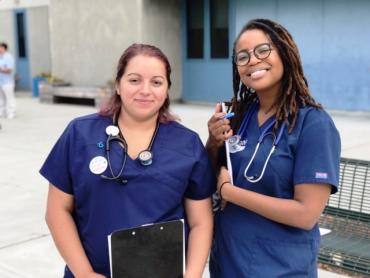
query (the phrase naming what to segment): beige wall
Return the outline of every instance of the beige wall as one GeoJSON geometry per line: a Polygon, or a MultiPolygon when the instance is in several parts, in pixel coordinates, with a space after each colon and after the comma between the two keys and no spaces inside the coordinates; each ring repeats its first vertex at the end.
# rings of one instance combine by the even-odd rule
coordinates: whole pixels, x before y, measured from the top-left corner
{"type": "Polygon", "coordinates": [[[78,86],[103,86],[108,81],[114,79],[115,69],[118,60],[124,49],[134,42],[143,42],[157,45],[168,55],[174,68],[174,85],[172,90],[177,96],[181,88],[179,79],[181,75],[181,56],[179,44],[180,36],[180,17],[175,15],[180,14],[179,1],[141,0],[132,1],[102,0],[95,0],[93,6],[90,0],[59,0],[50,0],[50,15],[52,70],[53,74],[78,86]]]}
{"type": "Polygon", "coordinates": [[[28,44],[30,67],[30,73],[31,77],[44,72],[45,73],[51,72],[50,42],[49,37],[48,10],[48,6],[39,7],[29,8],[27,11],[28,40],[28,44]]]}
{"type": "Polygon", "coordinates": [[[170,61],[172,69],[172,73],[171,77],[173,85],[170,91],[170,95],[172,99],[178,99],[181,97],[182,83],[181,85],[182,77],[182,59],[181,50],[180,7],[180,1],[156,0],[144,0],[142,21],[143,35],[143,41],[158,46],[168,57],[170,61]]]}
{"type": "Polygon", "coordinates": [[[138,14],[138,9],[136,1],[95,0],[93,6],[90,0],[63,0],[65,1],[52,0],[50,7],[50,15],[51,37],[52,72],[59,77],[79,86],[101,86],[113,78],[115,66],[120,55],[125,47],[137,39],[138,28],[133,19],[137,18],[138,14]]]}
{"type": "Polygon", "coordinates": [[[14,30],[13,11],[11,10],[0,10],[0,41],[6,42],[8,45],[8,49],[11,54],[15,57],[15,43],[14,30]]]}

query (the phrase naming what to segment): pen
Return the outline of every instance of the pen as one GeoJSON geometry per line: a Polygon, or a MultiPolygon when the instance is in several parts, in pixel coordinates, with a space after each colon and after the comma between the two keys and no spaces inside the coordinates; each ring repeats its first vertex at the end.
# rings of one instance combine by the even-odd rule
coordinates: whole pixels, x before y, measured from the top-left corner
{"type": "Polygon", "coordinates": [[[221,118],[224,119],[229,119],[233,117],[234,117],[235,114],[233,112],[229,112],[231,113],[228,113],[221,118]]]}

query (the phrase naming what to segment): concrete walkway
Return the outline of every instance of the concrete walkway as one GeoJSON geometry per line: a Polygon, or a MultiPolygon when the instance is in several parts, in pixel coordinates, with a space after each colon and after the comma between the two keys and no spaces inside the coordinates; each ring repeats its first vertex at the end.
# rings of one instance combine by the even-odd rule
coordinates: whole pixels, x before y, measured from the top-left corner
{"type": "MultiPolygon", "coordinates": [[[[30,94],[18,94],[17,101],[18,106],[16,118],[12,120],[0,119],[1,128],[0,133],[0,202],[0,278],[36,277],[40,278],[61,277],[64,265],[56,250],[44,221],[47,187],[47,182],[37,173],[51,148],[69,121],[77,116],[95,112],[94,107],[60,104],[40,104],[37,99],[31,98],[30,94]]],[[[343,156],[370,160],[370,113],[331,112],[342,137],[343,156]]],[[[206,122],[213,111],[213,107],[209,106],[183,105],[177,104],[172,106],[173,111],[181,117],[183,124],[198,132],[204,142],[207,136],[206,122]]],[[[344,277],[320,269],[319,277],[344,277]]],[[[206,273],[203,277],[209,277],[206,273]]]]}

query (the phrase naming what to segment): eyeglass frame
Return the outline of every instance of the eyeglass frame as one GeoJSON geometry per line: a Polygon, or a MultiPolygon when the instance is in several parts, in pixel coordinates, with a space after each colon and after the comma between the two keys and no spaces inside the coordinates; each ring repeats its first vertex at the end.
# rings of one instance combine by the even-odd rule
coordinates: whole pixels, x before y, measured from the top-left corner
{"type": "Polygon", "coordinates": [[[270,56],[271,52],[274,48],[273,48],[271,43],[261,43],[257,45],[252,49],[250,50],[246,50],[244,49],[233,55],[233,61],[236,65],[240,66],[244,66],[248,64],[249,64],[251,58],[251,54],[248,54],[253,52],[254,56],[259,60],[262,61],[266,59],[270,56]],[[259,58],[255,51],[260,47],[263,45],[268,45],[269,49],[269,52],[267,56],[263,58],[259,58]],[[248,60],[246,63],[240,64],[238,62],[238,55],[241,53],[247,53],[248,55],[248,60]]]}

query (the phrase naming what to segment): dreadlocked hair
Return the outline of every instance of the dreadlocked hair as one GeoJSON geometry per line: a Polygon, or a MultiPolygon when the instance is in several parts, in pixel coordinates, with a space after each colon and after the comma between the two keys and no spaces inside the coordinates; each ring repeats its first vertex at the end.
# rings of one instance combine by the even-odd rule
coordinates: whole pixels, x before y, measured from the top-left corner
{"type": "MultiPolygon", "coordinates": [[[[291,35],[282,25],[267,19],[255,19],[248,22],[242,29],[234,43],[233,52],[233,59],[235,55],[236,44],[243,33],[248,30],[258,29],[264,32],[271,40],[274,47],[278,52],[282,61],[284,70],[279,96],[276,102],[276,122],[274,128],[276,131],[284,122],[287,124],[289,133],[293,130],[298,116],[298,111],[300,107],[309,106],[322,109],[321,104],[317,103],[312,96],[309,91],[307,79],[305,78],[301,61],[298,49],[291,35]]],[[[245,113],[253,103],[258,100],[255,91],[242,83],[238,72],[236,64],[232,58],[233,92],[233,97],[231,100],[231,109],[236,115],[232,121],[232,128],[236,131],[240,126],[245,113]]]]}

